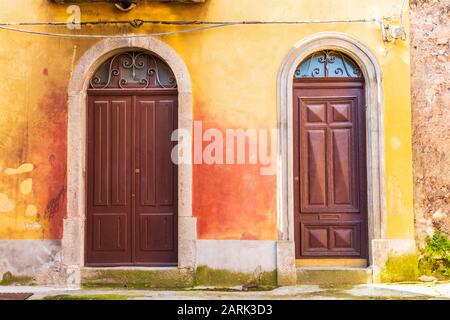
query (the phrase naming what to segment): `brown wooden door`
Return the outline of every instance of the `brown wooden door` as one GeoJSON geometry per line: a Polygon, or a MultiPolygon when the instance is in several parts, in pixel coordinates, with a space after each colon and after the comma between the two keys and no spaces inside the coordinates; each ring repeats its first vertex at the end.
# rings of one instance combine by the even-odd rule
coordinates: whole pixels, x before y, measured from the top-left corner
{"type": "Polygon", "coordinates": [[[116,90],[114,94],[107,90],[92,90],[88,96],[87,196],[86,264],[94,266],[123,265],[175,265],[177,261],[177,167],[171,162],[171,152],[173,145],[171,134],[177,127],[177,94],[169,91],[163,94],[152,93],[148,90],[137,90],[122,92],[116,90]]]}
{"type": "Polygon", "coordinates": [[[296,258],[319,257],[356,257],[365,258],[367,254],[367,214],[365,126],[364,82],[359,79],[295,79],[294,87],[294,193],[296,254],[296,258]]]}
{"type": "Polygon", "coordinates": [[[176,262],[177,234],[177,169],[171,160],[171,152],[174,145],[171,139],[171,134],[177,127],[177,117],[176,96],[137,96],[135,101],[136,131],[135,164],[138,169],[135,176],[135,213],[134,254],[136,262],[144,263],[149,261],[160,262],[176,262]]]}

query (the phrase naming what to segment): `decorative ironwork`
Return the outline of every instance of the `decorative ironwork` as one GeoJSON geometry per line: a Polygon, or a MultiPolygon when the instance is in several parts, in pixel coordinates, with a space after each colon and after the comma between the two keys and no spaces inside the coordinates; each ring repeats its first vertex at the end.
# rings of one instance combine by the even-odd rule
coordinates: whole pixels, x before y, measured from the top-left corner
{"type": "Polygon", "coordinates": [[[159,58],[145,52],[137,51],[132,51],[115,55],[100,66],[90,81],[90,89],[110,89],[119,88],[123,89],[130,88],[176,88],[177,85],[175,77],[169,66],[159,58]]]}
{"type": "Polygon", "coordinates": [[[357,78],[362,77],[362,72],[354,61],[349,57],[341,52],[330,50],[324,50],[313,54],[302,62],[297,69],[294,75],[295,78],[314,78],[323,77],[330,78],[334,77],[341,78],[357,78]]]}

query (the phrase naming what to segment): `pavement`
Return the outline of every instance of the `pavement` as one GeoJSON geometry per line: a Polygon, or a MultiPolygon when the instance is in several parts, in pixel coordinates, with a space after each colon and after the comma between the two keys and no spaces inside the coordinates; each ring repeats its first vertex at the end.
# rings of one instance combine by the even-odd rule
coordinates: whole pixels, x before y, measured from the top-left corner
{"type": "Polygon", "coordinates": [[[71,300],[76,299],[85,299],[92,300],[96,299],[135,300],[275,300],[279,299],[286,300],[401,300],[445,300],[450,299],[450,282],[437,282],[433,283],[411,283],[389,284],[376,284],[345,286],[336,286],[332,287],[312,285],[303,285],[277,288],[270,291],[255,291],[245,292],[235,288],[225,290],[217,288],[199,287],[192,289],[176,291],[150,290],[92,289],[73,289],[62,287],[30,286],[0,286],[0,293],[22,293],[34,293],[28,300],[34,300],[46,298],[71,300]]]}

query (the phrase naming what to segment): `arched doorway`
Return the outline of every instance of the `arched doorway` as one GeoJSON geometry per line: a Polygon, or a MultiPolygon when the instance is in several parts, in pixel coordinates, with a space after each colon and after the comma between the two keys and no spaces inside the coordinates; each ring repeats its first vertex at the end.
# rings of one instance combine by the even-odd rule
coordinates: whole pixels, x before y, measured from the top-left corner
{"type": "Polygon", "coordinates": [[[177,235],[178,199],[177,166],[171,161],[171,153],[174,143],[171,139],[172,132],[178,128],[178,93],[176,80],[170,68],[162,59],[148,52],[133,50],[116,54],[101,64],[90,80],[87,95],[86,209],[86,236],[85,257],[87,266],[115,266],[137,265],[148,266],[177,265],[178,239],[177,235]]]}
{"type": "Polygon", "coordinates": [[[366,259],[368,252],[367,219],[366,129],[365,84],[363,75],[357,64],[348,56],[340,51],[330,50],[322,50],[311,54],[301,62],[294,74],[293,87],[293,178],[295,259],[352,258],[366,259]]]}
{"type": "MultiPolygon", "coordinates": [[[[61,260],[63,268],[61,274],[68,285],[78,287],[82,278],[82,272],[86,264],[86,229],[87,205],[86,182],[87,136],[87,95],[94,72],[109,58],[121,52],[136,51],[150,52],[157,57],[167,63],[175,76],[178,94],[178,129],[191,132],[193,124],[192,99],[192,88],[190,76],[186,66],[181,58],[174,49],[162,41],[152,37],[139,38],[107,39],[95,43],[87,50],[83,54],[74,65],[68,88],[68,128],[67,141],[68,145],[67,154],[67,216],[64,221],[64,230],[61,243],[62,247],[61,260]]],[[[196,265],[196,218],[192,216],[192,165],[181,163],[177,165],[178,177],[178,207],[177,211],[178,247],[177,268],[193,269],[196,265]]],[[[188,156],[192,156],[191,149],[187,149],[188,156]]]]}
{"type": "MultiPolygon", "coordinates": [[[[347,34],[334,32],[321,32],[305,38],[294,45],[283,61],[279,72],[278,83],[278,115],[279,141],[278,152],[279,162],[277,174],[277,189],[278,225],[279,235],[277,245],[277,272],[279,284],[295,284],[297,274],[296,259],[294,199],[294,168],[293,117],[294,103],[293,94],[295,74],[300,64],[314,53],[324,50],[333,50],[344,53],[356,63],[364,78],[364,92],[366,115],[366,128],[367,182],[368,248],[367,261],[375,279],[379,274],[385,262],[382,257],[386,246],[386,206],[384,140],[384,118],[383,95],[381,68],[376,57],[368,47],[359,40],[347,34]]],[[[345,262],[349,259],[336,259],[329,261],[323,258],[317,259],[301,259],[305,261],[320,262],[323,267],[331,267],[340,266],[330,262],[345,262]]]]}

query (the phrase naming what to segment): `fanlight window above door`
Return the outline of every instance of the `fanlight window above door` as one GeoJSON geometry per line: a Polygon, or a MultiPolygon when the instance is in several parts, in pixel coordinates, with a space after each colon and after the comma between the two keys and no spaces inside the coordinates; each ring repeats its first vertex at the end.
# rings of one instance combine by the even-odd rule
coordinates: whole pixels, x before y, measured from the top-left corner
{"type": "Polygon", "coordinates": [[[121,53],[114,56],[109,59],[100,66],[90,81],[90,89],[127,89],[150,88],[176,88],[177,85],[175,77],[169,66],[159,58],[148,53],[139,51],[132,51],[121,53]]]}
{"type": "Polygon", "coordinates": [[[362,77],[361,71],[355,62],[349,57],[343,53],[331,50],[323,50],[325,51],[316,52],[311,55],[300,64],[294,75],[295,78],[358,78],[362,77]]]}

